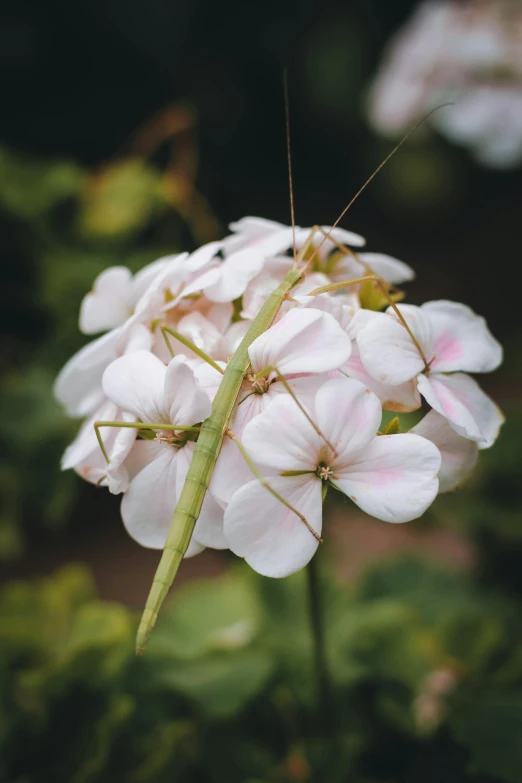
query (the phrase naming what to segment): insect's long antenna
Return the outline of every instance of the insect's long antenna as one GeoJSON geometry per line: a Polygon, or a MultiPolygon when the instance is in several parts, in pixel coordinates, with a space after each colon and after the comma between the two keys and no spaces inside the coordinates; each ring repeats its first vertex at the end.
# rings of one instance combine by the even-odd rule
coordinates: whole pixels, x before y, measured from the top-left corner
{"type": "Polygon", "coordinates": [[[293,247],[294,267],[297,267],[297,255],[296,238],[295,217],[292,170],[291,153],[290,122],[288,83],[288,73],[286,68],[283,73],[285,112],[286,140],[287,157],[289,184],[290,207],[291,213],[291,221],[293,233],[293,247]]]}
{"type": "Polygon", "coordinates": [[[435,112],[448,106],[454,105],[451,101],[440,105],[434,108],[412,126],[402,138],[368,178],[356,193],[327,232],[307,263],[306,266],[309,265],[324,243],[330,236],[334,228],[336,228],[344,216],[368,185],[386,164],[395,154],[415,130],[435,112]]]}

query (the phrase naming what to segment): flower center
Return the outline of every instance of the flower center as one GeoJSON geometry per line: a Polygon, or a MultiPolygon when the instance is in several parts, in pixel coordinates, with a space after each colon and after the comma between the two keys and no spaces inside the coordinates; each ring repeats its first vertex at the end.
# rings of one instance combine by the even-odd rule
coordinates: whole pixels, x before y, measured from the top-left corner
{"type": "Polygon", "coordinates": [[[252,385],[252,391],[255,393],[260,395],[265,393],[269,390],[270,383],[269,379],[266,377],[257,378],[253,375],[250,375],[248,378],[252,385]]]}
{"type": "Polygon", "coordinates": [[[186,444],[187,438],[188,433],[177,433],[173,431],[157,431],[155,435],[155,440],[158,442],[165,443],[169,445],[173,446],[178,449],[182,448],[186,444]]]}
{"type": "Polygon", "coordinates": [[[327,465],[322,461],[318,466],[316,471],[316,475],[323,481],[327,481],[333,477],[334,473],[333,468],[327,465]]]}

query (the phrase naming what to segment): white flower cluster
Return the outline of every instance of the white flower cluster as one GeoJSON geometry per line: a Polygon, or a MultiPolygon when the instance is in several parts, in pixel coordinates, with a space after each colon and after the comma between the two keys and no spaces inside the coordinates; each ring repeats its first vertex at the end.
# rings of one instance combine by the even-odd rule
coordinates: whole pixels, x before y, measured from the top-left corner
{"type": "MultiPolygon", "coordinates": [[[[326,241],[320,229],[295,229],[295,242],[309,262],[304,278],[283,305],[274,323],[249,345],[250,365],[229,424],[235,438],[225,437],[187,554],[194,555],[205,547],[230,548],[263,575],[284,576],[304,566],[314,554],[321,534],[323,498],[328,485],[336,487],[367,513],[388,522],[403,522],[419,517],[439,492],[456,488],[473,470],[479,449],[491,446],[502,422],[502,414],[467,373],[491,371],[501,363],[502,351],[483,320],[462,303],[434,301],[419,307],[392,303],[384,313],[361,305],[386,306],[379,293],[414,277],[410,266],[386,255],[339,250],[341,243],[353,247],[364,245],[364,238],[336,227],[326,241]],[[421,396],[432,409],[409,433],[400,433],[396,423],[380,432],[383,411],[410,412],[421,407],[421,396]],[[313,295],[311,291],[337,282],[368,276],[369,270],[379,279],[313,295]],[[245,455],[259,472],[255,476],[245,455]]],[[[132,277],[127,269],[115,266],[101,274],[81,305],[80,326],[84,334],[110,330],[84,347],[65,365],[56,382],[56,394],[70,415],[86,418],[78,436],[64,454],[62,468],[74,468],[83,478],[123,494],[121,514],[129,534],[145,547],[162,548],[198,437],[197,427],[208,417],[226,365],[268,294],[276,288],[292,264],[293,229],[251,216],[231,225],[232,234],[195,251],[161,259],[132,277]],[[122,426],[103,426],[104,458],[94,431],[95,422],[122,422],[122,426]],[[178,335],[170,338],[172,359],[167,346],[168,328],[178,335]]]]}
{"type": "Polygon", "coordinates": [[[420,5],[404,28],[393,39],[372,88],[370,104],[370,121],[378,131],[390,134],[401,134],[431,109],[449,100],[454,102],[454,106],[433,114],[430,121],[453,142],[470,147],[478,161],[491,167],[506,168],[522,163],[522,2],[518,0],[431,0],[420,5]]]}

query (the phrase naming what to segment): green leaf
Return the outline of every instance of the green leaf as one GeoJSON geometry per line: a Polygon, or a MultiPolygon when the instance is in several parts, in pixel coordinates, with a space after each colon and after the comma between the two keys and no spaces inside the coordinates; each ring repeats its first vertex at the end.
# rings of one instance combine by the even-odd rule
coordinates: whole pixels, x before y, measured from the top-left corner
{"type": "Polygon", "coordinates": [[[83,184],[85,175],[81,168],[72,162],[31,160],[11,152],[4,147],[0,147],[0,204],[8,211],[22,218],[33,220],[42,216],[58,203],[69,197],[78,193],[83,184]]]}
{"type": "Polygon", "coordinates": [[[139,159],[121,160],[107,166],[91,178],[83,193],[82,208],[79,219],[80,232],[85,236],[91,238],[120,238],[141,229],[157,211],[168,207],[162,186],[162,177],[158,172],[139,159]]]}
{"type": "Polygon", "coordinates": [[[207,716],[215,718],[223,718],[232,716],[238,712],[253,698],[260,692],[273,672],[274,662],[264,649],[252,649],[234,653],[226,652],[210,654],[203,658],[192,661],[165,661],[160,679],[162,687],[169,687],[195,701],[207,716]]]}
{"type": "Polygon", "coordinates": [[[247,647],[260,632],[262,614],[255,593],[243,576],[243,571],[239,569],[218,578],[202,580],[185,585],[177,592],[166,610],[162,615],[152,636],[150,648],[151,654],[165,652],[172,657],[182,660],[190,660],[211,651],[227,650],[232,651],[247,647]]]}

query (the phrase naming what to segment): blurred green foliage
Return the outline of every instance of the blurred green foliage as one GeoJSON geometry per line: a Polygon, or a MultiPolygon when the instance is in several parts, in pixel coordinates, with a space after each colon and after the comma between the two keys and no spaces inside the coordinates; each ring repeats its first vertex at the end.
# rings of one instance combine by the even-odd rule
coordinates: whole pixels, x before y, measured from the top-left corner
{"type": "Polygon", "coordinates": [[[0,595],[0,643],[5,652],[1,675],[0,780],[62,783],[166,781],[238,782],[300,781],[416,783],[421,780],[467,783],[518,783],[522,778],[522,758],[519,739],[522,713],[522,616],[518,603],[475,587],[462,577],[412,558],[382,564],[368,573],[355,590],[323,580],[328,655],[333,684],[325,713],[317,709],[316,679],[307,614],[306,583],[303,572],[285,580],[266,580],[241,566],[218,578],[190,583],[177,592],[160,619],[146,655],[135,659],[132,646],[137,619],[124,607],[98,599],[87,571],[72,565],[38,583],[14,582],[0,595]]]}
{"type": "MultiPolygon", "coordinates": [[[[98,274],[109,265],[122,264],[136,271],[147,263],[180,247],[188,226],[196,243],[215,237],[218,229],[211,212],[190,185],[189,174],[180,167],[163,169],[134,154],[113,161],[92,172],[70,161],[32,159],[0,147],[0,207],[5,225],[2,242],[14,256],[4,260],[10,271],[3,293],[2,379],[0,385],[2,424],[0,431],[0,493],[4,500],[0,518],[0,557],[5,559],[22,554],[27,531],[40,526],[55,527],[63,524],[70,516],[79,483],[71,473],[61,474],[59,466],[61,455],[79,425],[65,417],[53,398],[52,385],[59,368],[88,340],[78,332],[78,313],[81,300],[98,274]]],[[[168,132],[188,129],[179,122],[179,115],[171,111],[168,132]]],[[[157,119],[153,128],[159,143],[166,140],[157,129],[157,119]]]]}

